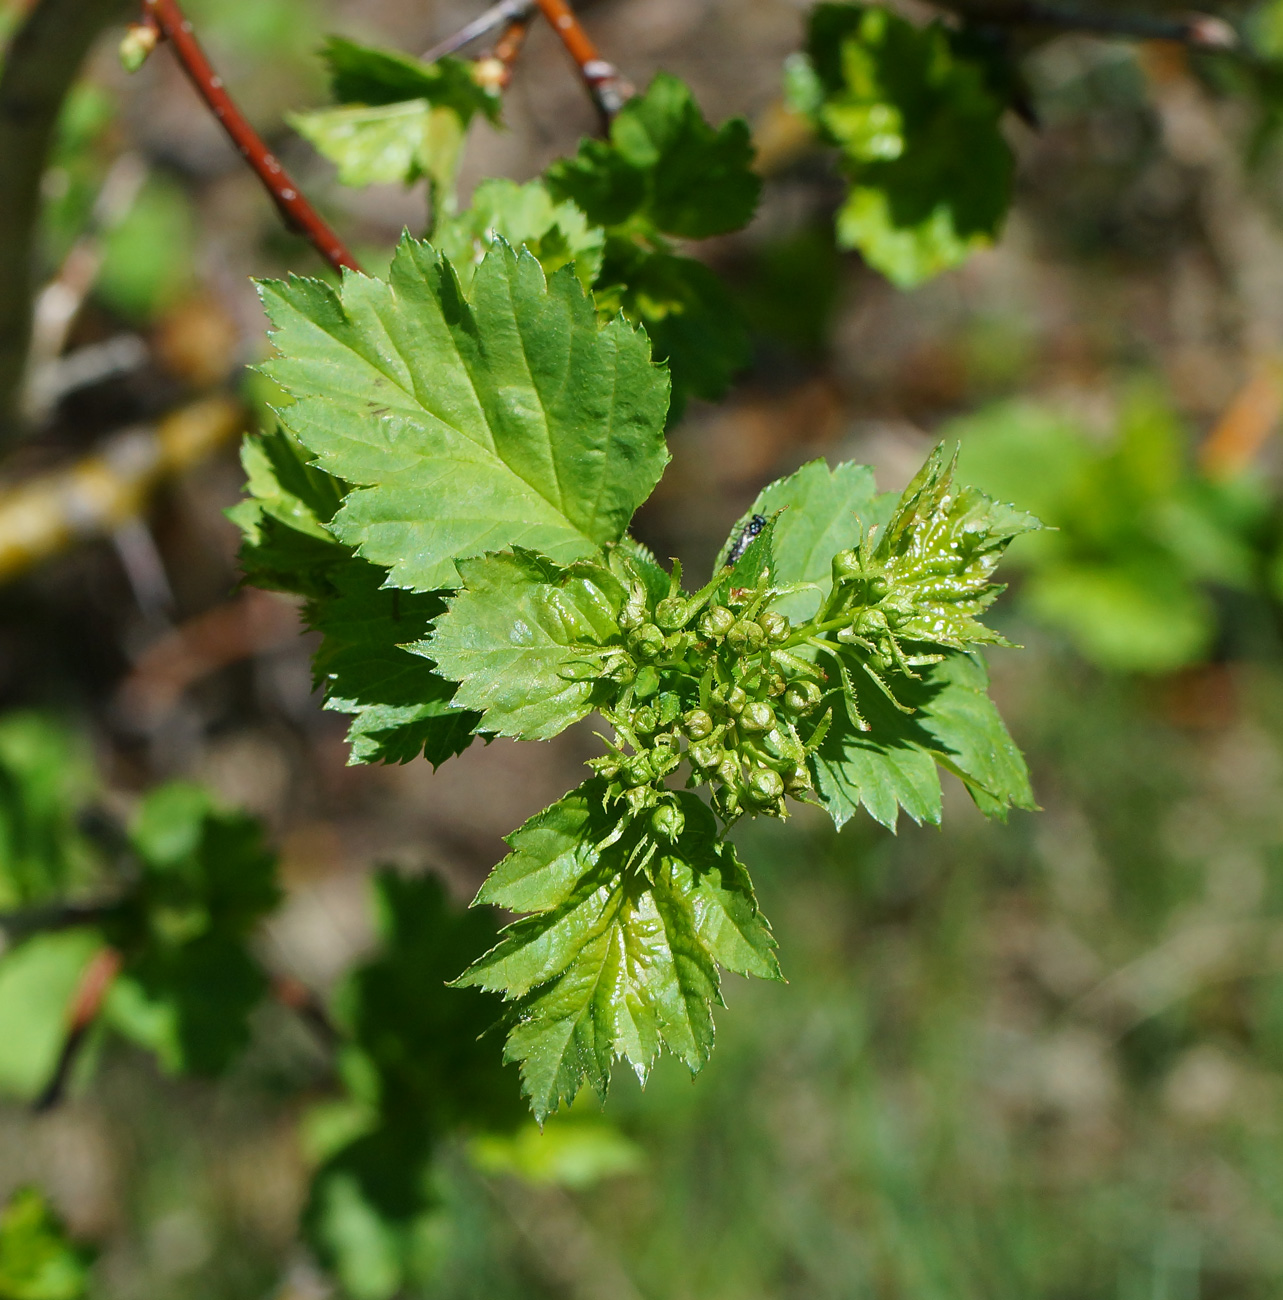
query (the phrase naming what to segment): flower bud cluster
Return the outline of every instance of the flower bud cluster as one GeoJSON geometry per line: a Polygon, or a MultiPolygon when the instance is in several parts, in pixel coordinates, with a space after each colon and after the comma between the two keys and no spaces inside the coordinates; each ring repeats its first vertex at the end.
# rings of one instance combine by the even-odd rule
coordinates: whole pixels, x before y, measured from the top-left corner
{"type": "Polygon", "coordinates": [[[821,716],[825,674],[790,648],[796,631],[786,616],[767,607],[770,590],[732,590],[722,603],[692,598],[677,591],[653,602],[640,582],[635,584],[620,617],[624,656],[611,672],[618,689],[614,705],[603,711],[618,732],[609,754],[591,763],[638,812],[650,807],[653,834],[668,837],[677,808],[666,793],[665,782],[685,761],[690,765],[688,786],[711,785],[717,810],[728,821],[746,812],[785,816],[787,796],[803,798],[813,789],[808,757],[827,728],[827,716],[821,716]]]}

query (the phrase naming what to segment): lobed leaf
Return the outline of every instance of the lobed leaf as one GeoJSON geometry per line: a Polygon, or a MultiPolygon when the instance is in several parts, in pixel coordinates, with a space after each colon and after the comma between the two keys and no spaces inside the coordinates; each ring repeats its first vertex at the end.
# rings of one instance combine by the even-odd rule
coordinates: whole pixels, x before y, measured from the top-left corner
{"type": "Polygon", "coordinates": [[[316,281],[275,282],[262,288],[281,354],[266,370],[299,399],[281,413],[282,421],[327,473],[357,485],[329,525],[333,533],[367,559],[390,568],[390,584],[427,591],[456,586],[455,560],[515,545],[529,546],[565,564],[621,538],[633,513],[651,491],[667,459],[662,433],[669,383],[650,361],[645,337],[620,320],[599,328],[593,306],[569,269],[546,281],[536,259],[497,243],[485,257],[465,298],[449,263],[427,245],[406,237],[398,249],[388,282],[349,275],[339,293],[316,281]]]}
{"type": "Polygon", "coordinates": [[[634,823],[602,836],[613,817],[603,804],[606,783],[593,779],[510,837],[515,852],[499,866],[495,888],[481,897],[506,898],[534,908],[534,914],[506,928],[497,946],[455,982],[501,993],[515,1005],[504,1057],[521,1063],[523,1086],[540,1121],[589,1084],[604,1098],[614,1059],[625,1057],[643,1081],[662,1045],[696,1073],[706,1063],[713,1043],[712,1005],[721,1001],[718,965],[767,978],[779,978],[772,937],[732,847],[719,839],[712,813],[691,794],[676,795],[686,826],[675,845],[657,843],[644,868],[636,854],[647,845],[634,823]]]}
{"type": "Polygon", "coordinates": [[[16,1190],[0,1211],[0,1296],[7,1300],[82,1300],[88,1291],[90,1254],[70,1241],[60,1220],[41,1193],[30,1187],[16,1190]]]}
{"type": "Polygon", "coordinates": [[[481,727],[496,734],[531,739],[548,739],[588,714],[603,698],[596,662],[585,654],[619,639],[618,616],[626,594],[612,571],[597,563],[579,563],[564,569],[536,553],[520,549],[458,563],[463,589],[452,598],[429,639],[413,647],[436,661],[442,674],[459,683],[454,705],[482,713],[481,727]]]}

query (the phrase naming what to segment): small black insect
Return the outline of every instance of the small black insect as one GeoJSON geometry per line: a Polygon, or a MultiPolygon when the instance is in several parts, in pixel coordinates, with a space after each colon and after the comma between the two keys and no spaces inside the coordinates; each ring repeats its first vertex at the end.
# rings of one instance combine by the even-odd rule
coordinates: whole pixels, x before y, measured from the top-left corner
{"type": "Polygon", "coordinates": [[[724,563],[725,568],[732,568],[743,555],[751,543],[765,528],[768,520],[760,514],[754,514],[748,522],[742,529],[730,548],[724,563]]]}

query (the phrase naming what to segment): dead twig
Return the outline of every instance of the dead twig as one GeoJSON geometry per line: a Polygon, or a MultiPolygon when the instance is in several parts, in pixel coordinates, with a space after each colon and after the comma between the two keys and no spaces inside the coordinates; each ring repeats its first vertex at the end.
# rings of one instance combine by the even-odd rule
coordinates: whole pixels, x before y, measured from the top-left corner
{"type": "Polygon", "coordinates": [[[425,62],[432,62],[443,57],[454,54],[472,42],[507,24],[527,19],[534,8],[534,0],[502,0],[450,36],[439,42],[421,56],[425,62]]]}

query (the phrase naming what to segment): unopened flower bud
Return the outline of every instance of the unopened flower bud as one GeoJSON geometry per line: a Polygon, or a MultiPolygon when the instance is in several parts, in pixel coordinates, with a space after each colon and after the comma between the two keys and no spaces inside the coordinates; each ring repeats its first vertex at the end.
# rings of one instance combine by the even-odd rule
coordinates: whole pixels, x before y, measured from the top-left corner
{"type": "Polygon", "coordinates": [[[628,760],[622,774],[626,785],[641,786],[647,784],[653,779],[655,774],[646,754],[639,754],[631,756],[628,760]]]}
{"type": "Polygon", "coordinates": [[[740,777],[740,764],[733,754],[726,754],[718,766],[717,775],[725,784],[734,784],[738,782],[740,777]]]}
{"type": "Polygon", "coordinates": [[[754,650],[760,646],[765,639],[765,634],[761,626],[756,622],[748,620],[737,620],[730,629],[726,638],[732,649],[741,653],[754,650]]]}
{"type": "Polygon", "coordinates": [[[713,605],[707,609],[700,619],[699,628],[701,635],[708,639],[719,640],[727,634],[736,621],[734,613],[724,605],[713,605]]]}
{"type": "Polygon", "coordinates": [[[835,584],[853,581],[864,576],[864,571],[858,554],[854,549],[841,551],[833,557],[831,567],[833,580],[835,584]]]}
{"type": "Polygon", "coordinates": [[[682,628],[690,619],[690,602],[682,596],[672,596],[661,601],[656,608],[655,621],[663,631],[672,632],[682,628]]]}
{"type": "Polygon", "coordinates": [[[799,764],[784,777],[785,786],[789,793],[796,794],[803,793],[812,789],[813,785],[809,769],[805,764],[799,764]]]}
{"type": "Polygon", "coordinates": [[[714,728],[714,720],[708,712],[702,709],[695,709],[688,712],[683,719],[683,724],[687,735],[694,741],[700,741],[706,739],[712,732],[714,728]]]}
{"type": "Polygon", "coordinates": [[[821,702],[822,694],[818,685],[811,681],[804,680],[793,684],[785,692],[783,702],[785,709],[796,714],[802,714],[810,712],[821,702]]]}
{"type": "Polygon", "coordinates": [[[691,747],[689,752],[692,762],[699,767],[706,770],[718,767],[724,756],[724,750],[720,745],[709,743],[697,743],[691,747]]]}
{"type": "Polygon", "coordinates": [[[791,631],[791,626],[787,617],[775,611],[767,610],[759,615],[757,621],[768,641],[774,644],[780,644],[787,640],[791,631]]]}
{"type": "Polygon", "coordinates": [[[741,687],[734,686],[722,697],[726,710],[733,715],[738,715],[744,707],[747,701],[747,695],[741,687]]]}
{"type": "Polygon", "coordinates": [[[633,726],[639,733],[648,734],[655,730],[657,723],[657,714],[654,706],[643,706],[635,711],[633,717],[633,726]]]}
{"type": "Polygon", "coordinates": [[[784,794],[785,784],[783,778],[771,768],[760,768],[750,773],[747,783],[749,797],[755,802],[761,804],[769,804],[780,798],[784,794]]]}
{"type": "Polygon", "coordinates": [[[747,732],[764,732],[770,730],[775,722],[775,714],[770,704],[763,701],[755,701],[746,704],[740,715],[740,726],[747,732]]]}
{"type": "Polygon", "coordinates": [[[685,817],[681,808],[674,803],[665,802],[656,807],[651,815],[650,824],[653,833],[670,841],[677,841],[685,827],[685,817]]]}
{"type": "Polygon", "coordinates": [[[645,623],[631,634],[629,640],[630,646],[638,657],[644,659],[655,659],[664,651],[664,634],[654,623],[645,623]]]}

